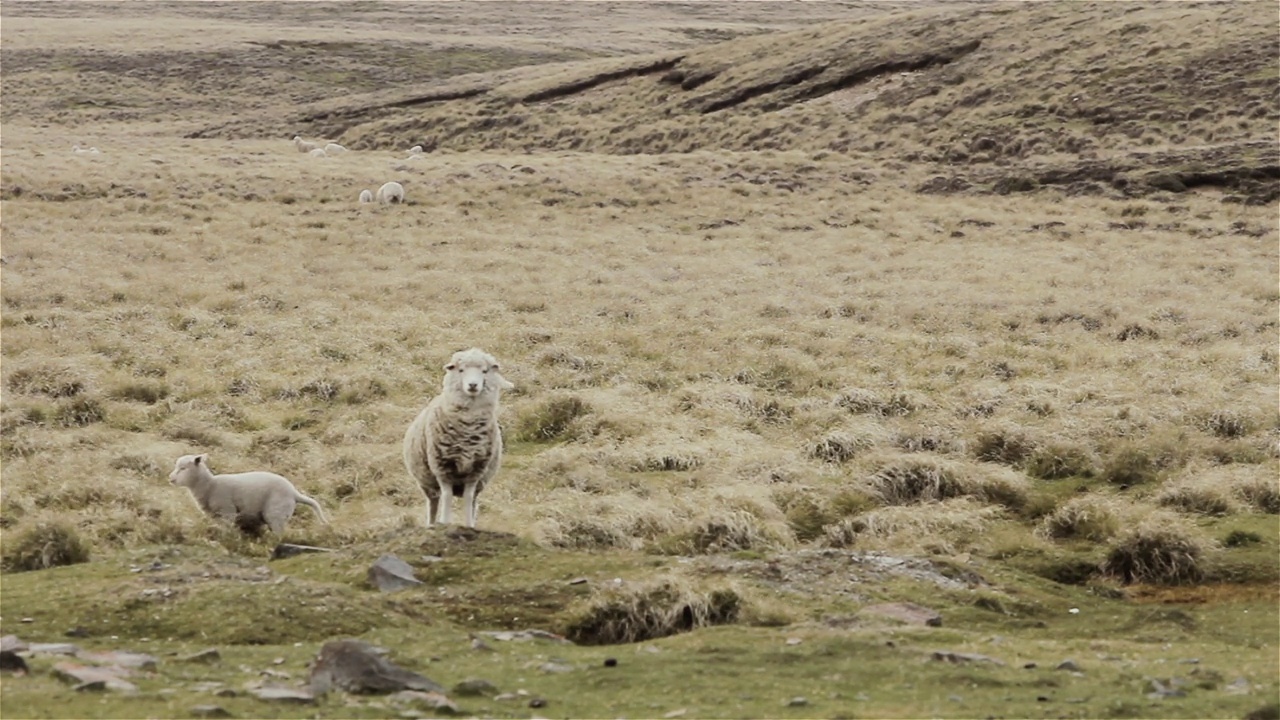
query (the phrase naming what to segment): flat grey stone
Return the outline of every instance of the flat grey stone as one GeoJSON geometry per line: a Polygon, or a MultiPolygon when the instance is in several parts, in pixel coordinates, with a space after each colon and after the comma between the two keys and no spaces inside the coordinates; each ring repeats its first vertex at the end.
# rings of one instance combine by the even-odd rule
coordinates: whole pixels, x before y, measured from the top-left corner
{"type": "Polygon", "coordinates": [[[394,555],[387,554],[380,557],[368,570],[367,577],[370,584],[383,592],[394,592],[422,585],[421,581],[414,575],[412,566],[394,555]]]}
{"type": "Polygon", "coordinates": [[[250,690],[253,695],[262,700],[285,702],[300,704],[312,704],[316,703],[316,697],[309,690],[269,686],[250,690]]]}
{"type": "Polygon", "coordinates": [[[80,650],[79,646],[69,643],[30,643],[27,650],[34,655],[76,655],[80,650]]]}
{"type": "Polygon", "coordinates": [[[456,714],[460,713],[458,706],[444,694],[440,692],[412,690],[403,690],[389,696],[389,700],[399,705],[407,705],[413,709],[450,714],[456,714]]]}
{"type": "Polygon", "coordinates": [[[498,694],[498,688],[488,681],[480,678],[471,678],[458,682],[452,689],[453,694],[460,697],[467,696],[473,697],[478,696],[492,696],[498,694]]]}
{"type": "Polygon", "coordinates": [[[179,662],[194,663],[204,663],[206,664],[218,662],[222,659],[219,650],[215,648],[208,648],[196,652],[181,656],[175,659],[179,662]]]}
{"type": "Polygon", "coordinates": [[[934,627],[942,626],[942,617],[938,612],[923,606],[909,602],[897,602],[893,603],[882,603],[861,608],[861,614],[870,614],[895,619],[910,625],[920,625],[934,627]]]}
{"type": "Polygon", "coordinates": [[[314,546],[302,545],[286,543],[279,543],[273,550],[270,559],[274,560],[279,559],[284,559],[304,554],[315,553],[327,553],[334,552],[332,549],[314,546]]]}
{"type": "Polygon", "coordinates": [[[190,714],[195,717],[204,718],[227,718],[232,717],[230,712],[218,705],[197,705],[190,708],[190,714]]]}
{"type": "Polygon", "coordinates": [[[959,663],[976,662],[989,663],[1004,666],[1004,662],[996,658],[984,655],[973,653],[961,653],[949,651],[933,651],[932,658],[936,661],[959,663]]]}
{"type": "Polygon", "coordinates": [[[0,651],[21,652],[28,650],[29,646],[26,642],[21,640],[15,635],[6,635],[0,638],[0,651]]]}
{"type": "Polygon", "coordinates": [[[1081,668],[1074,660],[1068,659],[1059,663],[1054,669],[1077,672],[1081,671],[1081,668]]]}
{"type": "MultiPolygon", "coordinates": [[[[116,667],[92,667],[70,662],[60,662],[55,664],[52,671],[54,676],[63,681],[74,684],[77,688],[101,682],[104,689],[108,689],[123,692],[134,692],[138,688],[133,684],[122,678],[130,673],[127,669],[116,667]]],[[[83,689],[95,689],[90,686],[83,689]]]]}
{"type": "Polygon", "coordinates": [[[385,651],[366,642],[351,639],[326,642],[313,665],[310,677],[310,689],[317,695],[325,694],[332,689],[361,694],[392,693],[403,690],[444,693],[444,687],[423,676],[400,667],[384,657],[385,651]]]}
{"type": "Polygon", "coordinates": [[[158,658],[147,654],[122,651],[94,651],[82,650],[76,653],[76,658],[100,665],[114,665],[127,668],[148,671],[156,671],[158,664],[158,658]]]}

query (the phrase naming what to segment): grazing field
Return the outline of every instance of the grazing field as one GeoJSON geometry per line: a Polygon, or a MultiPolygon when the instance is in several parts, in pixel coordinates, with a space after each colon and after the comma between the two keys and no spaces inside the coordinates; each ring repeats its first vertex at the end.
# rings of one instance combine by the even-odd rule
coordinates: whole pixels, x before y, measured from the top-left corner
{"type": "Polygon", "coordinates": [[[26,673],[4,674],[4,717],[194,717],[337,717],[413,717],[441,713],[414,696],[332,693],[293,704],[258,697],[265,687],[301,688],[323,643],[354,636],[387,648],[390,659],[441,684],[459,714],[493,717],[1276,717],[1280,712],[1280,418],[1279,78],[1273,7],[1259,3],[805,3],[801,2],[506,2],[328,3],[4,2],[0,97],[0,394],[0,632],[23,640],[26,673]],[[503,470],[481,495],[478,529],[425,527],[425,500],[400,460],[403,431],[436,392],[451,353],[475,345],[495,355],[515,389],[502,394],[503,470]],[[204,452],[215,472],[273,470],[322,503],[331,525],[299,509],[283,540],[333,550],[269,561],[279,537],[250,537],[205,517],[168,475],[179,455],[204,452]],[[157,660],[101,692],[75,690],[66,663],[109,666],[121,658],[93,651],[147,653],[157,660]],[[389,552],[409,563],[422,585],[390,594],[371,587],[365,570],[389,552]],[[404,205],[356,202],[388,180],[405,185],[404,205]],[[293,136],[349,148],[329,158],[297,152],[293,136]]]}

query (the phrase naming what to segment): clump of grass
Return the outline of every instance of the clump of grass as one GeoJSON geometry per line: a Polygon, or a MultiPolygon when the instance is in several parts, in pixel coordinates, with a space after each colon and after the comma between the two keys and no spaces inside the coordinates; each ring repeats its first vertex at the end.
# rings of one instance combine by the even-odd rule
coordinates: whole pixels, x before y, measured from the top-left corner
{"type": "Polygon", "coordinates": [[[55,412],[55,420],[64,427],[80,427],[104,421],[107,415],[105,407],[95,398],[80,396],[59,404],[55,412]]]}
{"type": "Polygon", "coordinates": [[[806,449],[806,454],[811,458],[825,462],[836,464],[847,462],[874,445],[874,440],[866,436],[857,436],[851,433],[843,431],[834,431],[811,443],[806,449]]]}
{"type": "Polygon", "coordinates": [[[671,636],[709,625],[731,624],[738,620],[743,608],[743,599],[734,589],[724,588],[701,591],[679,580],[665,579],[654,583],[631,587],[607,588],[598,592],[568,623],[564,634],[571,640],[582,645],[603,645],[629,643],[671,636]]]}
{"type": "Polygon", "coordinates": [[[1221,516],[1240,511],[1239,503],[1232,496],[1230,488],[1224,487],[1210,479],[1185,478],[1164,487],[1156,496],[1155,501],[1158,505],[1201,515],[1221,516]]]}
{"type": "Polygon", "coordinates": [[[1232,439],[1246,436],[1253,431],[1254,421],[1248,416],[1235,410],[1219,410],[1208,413],[1202,417],[1199,424],[1204,430],[1217,437],[1225,439],[1232,439]]]}
{"type": "Polygon", "coordinates": [[[1177,516],[1156,511],[1122,534],[1114,543],[1101,567],[1103,573],[1127,584],[1140,583],[1175,585],[1198,582],[1205,575],[1205,560],[1211,548],[1210,542],[1199,535],[1194,528],[1177,516]]]}
{"type": "Polygon", "coordinates": [[[13,572],[30,571],[87,562],[90,558],[89,547],[73,527],[60,521],[39,524],[16,533],[14,537],[6,540],[0,565],[7,571],[13,572]]]}
{"type": "Polygon", "coordinates": [[[904,392],[895,393],[885,399],[871,391],[860,388],[853,388],[841,392],[835,399],[836,405],[856,414],[872,414],[884,417],[899,417],[909,415],[921,409],[925,403],[904,392]]]}
{"type": "Polygon", "coordinates": [[[1022,463],[1036,450],[1036,443],[1020,430],[1010,428],[986,429],[976,437],[972,445],[974,457],[982,461],[999,463],[1012,466],[1022,463]]]}
{"type": "Polygon", "coordinates": [[[384,383],[377,379],[367,378],[350,383],[339,392],[339,399],[343,402],[350,405],[364,404],[387,396],[388,390],[384,383]]]}
{"type": "Polygon", "coordinates": [[[842,518],[832,506],[811,495],[797,493],[782,499],[778,504],[783,509],[788,525],[796,539],[802,542],[806,542],[822,537],[825,527],[838,521],[842,518]]]}
{"type": "Polygon", "coordinates": [[[1099,542],[1109,540],[1119,532],[1121,525],[1121,516],[1115,501],[1109,498],[1097,496],[1074,497],[1044,517],[1036,528],[1036,534],[1042,537],[1056,539],[1079,539],[1099,542]]]}
{"type": "Polygon", "coordinates": [[[178,421],[163,428],[161,434],[165,437],[172,440],[183,440],[191,442],[197,447],[220,447],[223,443],[221,434],[202,425],[189,421],[178,421]]]}
{"type": "Polygon", "coordinates": [[[14,392],[26,394],[40,394],[53,398],[68,398],[77,396],[86,389],[87,381],[69,368],[61,366],[44,365],[30,368],[22,368],[11,373],[6,383],[7,388],[14,392]]]}
{"type": "Polygon", "coordinates": [[[1025,469],[1028,475],[1042,479],[1053,480],[1074,477],[1091,477],[1095,474],[1096,462],[1091,452],[1084,448],[1071,444],[1056,442],[1040,446],[1026,459],[1025,469]]]}
{"type": "Polygon", "coordinates": [[[847,518],[824,528],[824,544],[833,547],[850,547],[862,540],[875,540],[899,549],[905,544],[920,543],[932,550],[949,552],[981,535],[993,521],[1005,515],[1003,508],[986,504],[968,497],[962,497],[944,501],[905,506],[892,506],[873,510],[852,518],[847,518]]]}
{"type": "Polygon", "coordinates": [[[1227,547],[1234,548],[1260,544],[1263,539],[1261,534],[1255,532],[1238,529],[1233,529],[1226,537],[1222,543],[1227,547]]]}
{"type": "Polygon", "coordinates": [[[736,509],[694,522],[692,526],[682,532],[659,539],[653,548],[658,552],[683,555],[719,553],[772,547],[780,543],[777,534],[771,531],[759,517],[746,510],[736,509]]]}
{"type": "Polygon", "coordinates": [[[967,496],[1016,508],[1025,504],[1027,497],[1025,482],[1011,472],[989,473],[974,471],[967,472],[958,465],[938,459],[918,457],[905,457],[885,463],[868,480],[869,487],[887,505],[902,505],[942,500],[967,496]]]}
{"type": "Polygon", "coordinates": [[[1148,449],[1134,443],[1126,442],[1113,449],[1107,456],[1102,465],[1099,477],[1109,483],[1126,487],[1148,483],[1157,479],[1159,475],[1159,467],[1156,460],[1148,449]]]}
{"type": "Polygon", "coordinates": [[[162,384],[142,382],[129,383],[115,387],[109,393],[110,397],[117,399],[126,400],[148,404],[154,404],[168,397],[170,392],[168,387],[162,384]]]}
{"type": "Polygon", "coordinates": [[[591,407],[577,395],[563,395],[550,398],[521,414],[517,421],[516,436],[520,440],[536,442],[554,441],[564,439],[571,434],[575,421],[591,412],[591,407]]]}
{"type": "Polygon", "coordinates": [[[1232,488],[1236,496],[1245,503],[1260,512],[1268,514],[1280,514],[1280,486],[1275,479],[1262,477],[1251,477],[1235,482],[1232,488]]]}

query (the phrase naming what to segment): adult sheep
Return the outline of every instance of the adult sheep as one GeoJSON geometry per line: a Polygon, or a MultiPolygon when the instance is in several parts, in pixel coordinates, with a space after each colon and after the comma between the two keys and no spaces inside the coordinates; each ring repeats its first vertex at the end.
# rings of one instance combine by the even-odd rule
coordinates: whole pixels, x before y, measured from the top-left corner
{"type": "Polygon", "coordinates": [[[282,535],[298,503],[310,506],[324,524],[328,522],[318,502],[300,492],[285,478],[276,474],[262,471],[233,474],[214,475],[209,467],[207,454],[181,456],[177,461],[169,479],[172,484],[187,488],[199,507],[207,514],[236,524],[242,530],[249,533],[257,533],[265,523],[277,536],[282,535]]]}
{"type": "Polygon", "coordinates": [[[296,149],[301,153],[309,153],[317,149],[319,149],[316,143],[309,142],[302,139],[301,136],[295,136],[293,139],[296,149]]]}
{"type": "Polygon", "coordinates": [[[399,183],[394,181],[383,184],[378,190],[376,194],[377,201],[382,204],[397,203],[404,203],[405,192],[403,186],[399,183]]]}
{"type": "Polygon", "coordinates": [[[323,148],[327,155],[336,155],[347,152],[347,149],[342,145],[335,143],[327,143],[323,148]]]}
{"type": "Polygon", "coordinates": [[[444,369],[443,389],[412,422],[406,432],[403,444],[403,459],[408,472],[418,483],[428,501],[427,527],[436,519],[442,524],[449,524],[453,497],[461,497],[467,526],[473,528],[476,524],[478,495],[499,470],[503,452],[502,434],[497,419],[500,392],[515,387],[501,375],[497,361],[478,347],[454,353],[444,369]]]}

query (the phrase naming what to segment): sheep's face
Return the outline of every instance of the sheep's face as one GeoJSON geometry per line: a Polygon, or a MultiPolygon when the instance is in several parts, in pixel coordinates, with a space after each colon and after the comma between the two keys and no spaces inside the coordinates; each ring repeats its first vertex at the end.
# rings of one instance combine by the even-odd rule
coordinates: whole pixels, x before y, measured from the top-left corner
{"type": "Polygon", "coordinates": [[[183,486],[189,485],[192,478],[196,475],[195,471],[202,466],[207,468],[208,454],[201,454],[199,455],[185,455],[179,458],[175,464],[175,468],[169,477],[171,484],[183,486]]]}
{"type": "Polygon", "coordinates": [[[473,399],[485,394],[495,395],[501,390],[510,389],[515,386],[500,375],[498,362],[491,355],[477,348],[455,352],[449,363],[445,366],[446,374],[444,382],[445,389],[473,399]]]}

